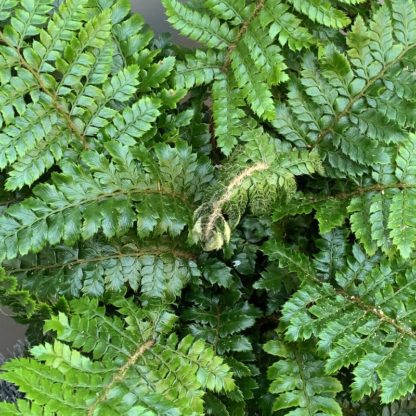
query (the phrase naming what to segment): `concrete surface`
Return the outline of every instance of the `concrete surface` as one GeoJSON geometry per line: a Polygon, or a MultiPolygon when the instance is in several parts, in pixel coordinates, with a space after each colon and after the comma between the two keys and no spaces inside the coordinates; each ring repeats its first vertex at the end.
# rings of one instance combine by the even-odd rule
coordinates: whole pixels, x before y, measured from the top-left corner
{"type": "Polygon", "coordinates": [[[14,322],[12,318],[9,316],[10,312],[6,309],[4,307],[0,307],[0,354],[6,357],[10,356],[10,352],[17,341],[24,338],[25,331],[25,327],[14,322]]]}

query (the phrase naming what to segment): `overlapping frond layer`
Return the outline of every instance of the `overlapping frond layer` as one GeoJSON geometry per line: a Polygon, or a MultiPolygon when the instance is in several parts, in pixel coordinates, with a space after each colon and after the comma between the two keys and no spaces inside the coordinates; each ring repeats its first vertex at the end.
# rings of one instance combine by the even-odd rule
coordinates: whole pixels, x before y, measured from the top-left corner
{"type": "Polygon", "coordinates": [[[220,414],[220,408],[226,414],[236,410],[246,411],[248,407],[245,401],[254,397],[254,392],[258,387],[258,383],[255,377],[258,372],[257,367],[253,364],[254,352],[252,342],[245,332],[254,326],[257,318],[261,317],[261,311],[249,302],[242,299],[242,293],[236,289],[238,280],[224,263],[212,259],[203,263],[202,275],[205,280],[198,280],[198,285],[193,286],[183,299],[186,306],[181,314],[180,318],[186,329],[186,333],[205,341],[219,354],[230,367],[234,375],[236,387],[233,391],[225,395],[210,395],[206,405],[206,413],[220,414]],[[218,288],[224,288],[219,293],[218,288]]]}
{"type": "Polygon", "coordinates": [[[416,136],[411,133],[392,149],[396,152],[393,156],[391,150],[387,153],[389,164],[372,166],[371,173],[363,182],[362,186],[350,185],[345,192],[324,193],[320,196],[314,195],[297,194],[288,204],[283,204],[276,208],[274,215],[274,220],[279,220],[288,215],[309,214],[314,210],[322,234],[329,232],[335,228],[343,225],[348,217],[351,225],[351,229],[368,254],[373,255],[379,249],[389,256],[400,256],[407,259],[413,254],[416,242],[416,227],[413,214],[416,202],[415,157],[416,136]]]}
{"type": "Polygon", "coordinates": [[[315,354],[313,344],[286,343],[282,340],[277,339],[266,343],[263,348],[267,353],[279,357],[279,360],[269,367],[268,377],[271,381],[270,392],[278,395],[273,405],[273,411],[288,409],[290,414],[297,415],[315,415],[342,416],[342,409],[335,399],[336,394],[342,390],[342,385],[337,379],[326,374],[324,362],[315,354]]]}
{"type": "Polygon", "coordinates": [[[395,144],[401,144],[415,126],[414,75],[412,62],[416,46],[416,39],[413,33],[416,22],[411,16],[416,15],[414,3],[404,1],[394,1],[391,8],[387,6],[380,7],[367,25],[361,17],[357,18],[347,36],[348,50],[344,54],[331,44],[322,49],[319,59],[315,58],[314,54],[305,54],[300,80],[293,79],[289,84],[288,103],[278,105],[273,123],[278,132],[299,147],[317,147],[327,163],[327,174],[334,177],[358,177],[370,172],[374,166],[390,164],[389,153],[395,144]],[[404,28],[399,16],[410,24],[404,28]],[[403,16],[409,13],[409,20],[403,16]]]}

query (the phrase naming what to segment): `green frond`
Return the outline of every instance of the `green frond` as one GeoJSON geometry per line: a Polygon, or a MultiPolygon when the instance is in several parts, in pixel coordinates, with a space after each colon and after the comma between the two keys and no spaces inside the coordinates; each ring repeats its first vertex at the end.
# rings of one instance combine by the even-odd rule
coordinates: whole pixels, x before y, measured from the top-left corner
{"type": "MultiPolygon", "coordinates": [[[[267,72],[263,73],[256,67],[254,59],[250,55],[250,49],[243,42],[239,42],[231,55],[231,65],[233,69],[238,87],[241,89],[249,104],[255,113],[259,116],[271,120],[274,116],[275,110],[271,92],[267,83],[267,72]]],[[[277,48],[275,56],[279,63],[282,61],[277,48]]]]}
{"type": "Polygon", "coordinates": [[[26,107],[23,115],[15,119],[13,124],[5,127],[0,135],[0,150],[1,148],[0,166],[3,170],[9,164],[13,164],[17,159],[20,154],[25,154],[25,151],[34,149],[42,139],[51,133],[53,126],[58,123],[58,117],[51,107],[49,108],[39,103],[35,103],[26,107]],[[37,135],[32,133],[37,131],[37,135]]]}
{"type": "Polygon", "coordinates": [[[59,96],[64,96],[68,94],[73,86],[79,84],[82,77],[88,75],[90,69],[94,63],[94,55],[88,50],[91,48],[101,48],[108,41],[111,31],[110,12],[106,10],[87,22],[78,33],[73,36],[70,42],[65,49],[62,57],[56,61],[56,68],[61,74],[61,78],[56,87],[56,94],[59,96]]]}
{"type": "Polygon", "coordinates": [[[268,377],[271,382],[269,391],[277,396],[273,404],[273,412],[285,409],[292,409],[287,414],[303,416],[315,415],[342,416],[342,409],[335,399],[336,394],[342,391],[342,385],[337,379],[326,374],[324,363],[314,352],[313,344],[304,344],[286,343],[278,339],[267,342],[263,347],[267,353],[280,358],[268,370],[268,377]]]}
{"type": "Polygon", "coordinates": [[[408,258],[412,252],[416,241],[415,226],[412,215],[415,198],[414,183],[413,148],[416,139],[412,133],[408,139],[399,146],[395,162],[395,172],[389,172],[384,179],[383,174],[378,178],[382,183],[378,185],[370,186],[366,192],[359,192],[359,195],[353,197],[348,207],[352,229],[369,254],[374,254],[378,246],[387,254],[393,252],[393,248],[398,249],[402,257],[408,258]]]}
{"type": "Polygon", "coordinates": [[[275,240],[270,240],[262,246],[262,250],[269,258],[272,261],[278,261],[279,267],[282,268],[287,268],[291,273],[295,273],[299,278],[301,280],[313,280],[316,278],[316,274],[312,264],[309,258],[300,252],[295,250],[295,249],[286,245],[282,242],[275,240]]]}
{"type": "Polygon", "coordinates": [[[380,388],[383,402],[388,403],[403,397],[414,388],[412,351],[415,340],[414,325],[415,306],[412,294],[416,283],[413,267],[389,264],[385,260],[367,259],[357,247],[354,251],[354,258],[348,260],[348,267],[340,269],[336,274],[336,284],[322,283],[318,285],[310,283],[298,291],[286,304],[283,309],[284,322],[287,327],[286,335],[290,340],[308,339],[312,335],[317,338],[320,351],[328,357],[325,366],[327,374],[334,373],[343,367],[354,366],[353,399],[358,400],[380,388]]]}
{"type": "Polygon", "coordinates": [[[143,97],[137,101],[130,107],[126,107],[122,112],[115,115],[110,124],[106,125],[104,131],[107,139],[116,141],[127,146],[133,146],[137,144],[138,140],[144,136],[153,126],[153,125],[160,113],[159,109],[161,105],[161,101],[157,98],[143,97]]]}
{"type": "Polygon", "coordinates": [[[20,2],[18,7],[13,13],[13,18],[10,19],[10,23],[6,25],[3,30],[3,36],[6,41],[15,47],[19,48],[23,46],[26,37],[33,36],[39,34],[40,29],[46,22],[48,14],[53,7],[53,2],[49,0],[29,0],[24,2],[20,2]]]}
{"type": "MultiPolygon", "coordinates": [[[[288,44],[290,49],[299,50],[312,44],[314,39],[307,29],[301,25],[302,21],[289,12],[289,4],[267,0],[256,5],[254,1],[249,3],[232,0],[210,0],[196,7],[184,5],[175,0],[165,0],[163,3],[171,22],[182,34],[202,43],[211,48],[206,52],[197,49],[194,56],[186,56],[185,62],[179,63],[177,81],[179,86],[191,87],[209,83],[216,79],[233,78],[232,83],[238,87],[240,94],[255,114],[262,119],[269,120],[274,119],[274,104],[272,87],[287,80],[285,57],[282,50],[273,42],[277,37],[282,48],[288,44]]],[[[217,108],[224,104],[224,92],[217,102],[217,96],[213,95],[213,101],[217,108]]],[[[227,111],[226,107],[222,107],[222,111],[227,111]]],[[[231,103],[232,98],[226,100],[231,103]]]]}
{"type": "Polygon", "coordinates": [[[305,15],[310,19],[315,22],[331,27],[336,28],[341,28],[347,26],[350,22],[350,20],[346,14],[339,10],[333,7],[329,1],[325,0],[288,0],[293,6],[297,11],[305,15]]]}
{"type": "Polygon", "coordinates": [[[150,92],[152,89],[157,88],[164,84],[172,73],[175,63],[175,58],[171,56],[163,59],[153,64],[146,69],[141,75],[140,79],[140,83],[138,87],[138,91],[143,92],[150,92]]]}
{"type": "Polygon", "coordinates": [[[188,336],[180,340],[171,330],[175,317],[167,311],[141,309],[130,300],[114,298],[113,302],[119,313],[119,317],[111,317],[106,314],[106,308],[97,302],[86,299],[71,302],[72,314],[70,318],[62,313],[46,323],[45,330],[57,331],[57,338],[52,345],[48,343],[31,348],[32,359],[18,359],[8,362],[3,368],[2,378],[14,383],[25,393],[25,399],[16,403],[15,414],[23,414],[31,403],[49,414],[72,415],[103,415],[109,412],[115,415],[124,415],[128,413],[144,415],[169,414],[182,415],[203,415],[203,397],[206,389],[216,392],[232,390],[235,386],[230,369],[204,342],[188,336]]]}
{"type": "Polygon", "coordinates": [[[263,27],[269,27],[269,34],[272,39],[278,38],[279,43],[283,46],[288,45],[291,50],[297,51],[312,45],[314,42],[314,38],[307,28],[303,27],[300,19],[288,11],[290,7],[282,1],[266,0],[264,5],[259,14],[259,19],[263,27]]]}
{"type": "Polygon", "coordinates": [[[413,251],[416,244],[416,222],[415,218],[412,214],[416,208],[416,189],[404,189],[403,191],[393,196],[391,203],[388,221],[388,226],[393,243],[398,249],[403,258],[409,258],[413,251]]]}
{"type": "Polygon", "coordinates": [[[221,72],[221,67],[220,63],[223,59],[220,57],[210,49],[206,51],[197,48],[194,55],[186,55],[184,62],[178,62],[176,72],[176,84],[178,88],[190,88],[211,83],[221,72]]]}
{"type": "Polygon", "coordinates": [[[101,296],[105,292],[121,292],[126,285],[136,292],[140,292],[143,298],[158,298],[166,301],[170,301],[180,294],[181,290],[193,275],[199,275],[199,271],[194,261],[192,253],[169,246],[139,246],[132,238],[125,237],[122,242],[113,241],[109,242],[98,238],[80,243],[73,247],[59,246],[45,249],[36,255],[28,255],[5,263],[7,270],[19,279],[21,286],[29,290],[39,299],[52,300],[62,296],[69,298],[78,297],[82,295],[101,296]]]}
{"type": "Polygon", "coordinates": [[[238,139],[241,134],[242,125],[242,121],[245,117],[245,113],[242,109],[244,102],[233,82],[230,77],[224,76],[214,82],[212,87],[213,107],[213,112],[215,127],[215,133],[217,137],[217,142],[218,146],[225,155],[229,156],[238,143],[238,139]]]}
{"type": "Polygon", "coordinates": [[[217,18],[213,18],[196,10],[193,10],[177,0],[161,0],[164,6],[170,23],[185,36],[202,43],[210,48],[225,49],[235,40],[236,32],[229,27],[225,22],[221,23],[217,18]]]}
{"type": "Polygon", "coordinates": [[[247,5],[247,1],[235,0],[205,0],[205,7],[211,10],[211,12],[221,19],[231,21],[233,25],[239,25],[243,23],[245,19],[249,17],[252,12],[252,5],[247,5]]]}
{"type": "Polygon", "coordinates": [[[189,297],[192,303],[190,307],[181,314],[181,318],[188,323],[188,330],[194,337],[203,339],[209,343],[221,355],[234,352],[252,351],[252,347],[250,341],[243,333],[243,331],[253,326],[256,320],[261,314],[260,310],[247,302],[243,302],[239,299],[240,295],[235,291],[231,290],[227,290],[218,295],[207,290],[199,290],[194,292],[189,297]]]}
{"type": "Polygon", "coordinates": [[[125,146],[115,142],[109,142],[106,147],[113,160],[109,161],[106,157],[94,151],[84,153],[83,160],[88,169],[69,162],[62,164],[62,173],[52,174],[52,183],[39,185],[33,188],[34,196],[8,208],[0,219],[0,234],[3,242],[2,259],[9,259],[32,252],[38,252],[48,244],[55,244],[63,242],[67,245],[71,245],[81,238],[87,240],[101,230],[107,238],[125,234],[136,222],[137,234],[143,238],[152,235],[162,235],[167,233],[173,236],[178,236],[190,220],[193,202],[200,198],[199,193],[202,185],[210,181],[210,170],[208,166],[199,164],[196,157],[187,146],[179,146],[175,149],[163,144],[157,145],[152,153],[140,147],[133,154],[125,146]]]}
{"type": "Polygon", "coordinates": [[[347,244],[347,240],[348,236],[346,231],[340,228],[336,228],[327,233],[323,234],[320,239],[316,241],[316,245],[319,250],[320,251],[314,255],[313,264],[319,278],[325,280],[334,279],[336,271],[341,270],[345,267],[349,248],[347,244]]]}
{"type": "Polygon", "coordinates": [[[104,127],[114,118],[117,113],[117,111],[109,105],[112,101],[117,101],[122,103],[127,102],[131,99],[136,91],[136,87],[139,83],[138,77],[139,73],[139,68],[134,65],[125,68],[117,73],[109,80],[103,84],[103,90],[99,95],[94,97],[95,102],[92,108],[88,112],[82,124],[82,134],[89,136],[96,136],[99,130],[104,127]]]}
{"type": "Polygon", "coordinates": [[[40,41],[34,41],[32,53],[37,54],[40,59],[36,59],[38,64],[37,69],[41,72],[53,72],[54,68],[52,64],[57,60],[64,51],[67,44],[72,40],[74,33],[79,31],[87,18],[85,11],[86,0],[74,1],[76,0],[69,0],[62,3],[57,10],[53,13],[52,18],[48,23],[46,28],[40,31],[40,41]]]}
{"type": "MultiPolygon", "coordinates": [[[[135,15],[129,16],[130,8],[128,2],[111,2],[107,6],[93,5],[87,8],[87,2],[67,0],[49,14],[51,7],[44,1],[29,1],[23,3],[14,13],[18,18],[13,17],[0,34],[2,45],[1,51],[2,93],[0,97],[2,121],[5,126],[0,134],[0,168],[10,167],[7,189],[19,189],[26,185],[31,185],[61,159],[67,149],[78,152],[104,133],[104,128],[117,117],[122,142],[126,140],[126,128],[129,135],[129,142],[142,136],[156,119],[160,103],[153,96],[154,89],[163,89],[174,66],[174,58],[170,57],[153,62],[157,54],[145,49],[151,39],[151,32],[143,32],[143,20],[135,15]],[[129,104],[134,117],[143,117],[129,128],[119,125],[130,122],[129,110],[122,111],[129,104]],[[13,24],[21,27],[20,39],[12,30],[13,24]],[[149,101],[153,102],[153,108],[144,108],[149,101]],[[137,97],[138,92],[153,95],[137,97]],[[147,61],[142,58],[139,54],[148,54],[147,61]]],[[[110,139],[120,139],[114,127],[110,139]]]]}
{"type": "Polygon", "coordinates": [[[379,206],[377,201],[373,207],[372,200],[372,196],[369,192],[365,194],[355,197],[351,201],[348,210],[351,215],[350,217],[352,230],[355,234],[360,242],[369,254],[374,254],[377,248],[377,244],[372,237],[372,226],[367,215],[371,210],[373,213],[372,219],[377,221],[374,226],[374,230],[378,235],[379,225],[383,226],[384,219],[380,218],[380,214],[383,215],[383,211],[379,211],[379,206]]]}
{"type": "Polygon", "coordinates": [[[411,97],[406,108],[403,102],[403,85],[411,85],[413,77],[410,72],[407,63],[416,44],[411,44],[402,36],[396,37],[394,29],[395,25],[393,16],[403,5],[399,2],[394,2],[394,12],[387,5],[380,7],[367,28],[361,18],[357,18],[347,38],[349,49],[346,55],[339,52],[335,46],[329,45],[322,49],[318,60],[307,54],[303,66],[300,91],[296,83],[289,86],[289,111],[282,107],[282,112],[277,111],[273,123],[280,133],[290,140],[300,144],[306,142],[319,148],[322,155],[332,168],[326,171],[337,178],[354,175],[361,176],[366,172],[366,167],[389,163],[387,156],[390,143],[400,143],[407,139],[404,128],[414,125],[413,105],[411,97]],[[393,102],[397,102],[396,114],[389,113],[388,108],[394,108],[393,102]],[[364,96],[368,97],[366,103],[362,100],[364,96]],[[383,83],[386,87],[378,87],[383,83]]]}
{"type": "Polygon", "coordinates": [[[416,9],[414,4],[409,0],[397,0],[391,3],[392,7],[393,24],[395,37],[403,44],[408,45],[414,44],[416,41],[416,9]]]}
{"type": "MultiPolygon", "coordinates": [[[[206,411],[216,415],[219,409],[226,409],[226,414],[236,408],[247,409],[244,399],[254,397],[253,392],[258,386],[255,376],[258,371],[253,362],[254,353],[251,340],[244,334],[255,325],[257,319],[262,315],[261,311],[249,302],[243,301],[241,293],[228,285],[226,290],[219,292],[216,285],[221,286],[221,282],[214,276],[224,272],[219,261],[204,267],[203,275],[212,286],[195,286],[184,297],[186,306],[181,314],[181,320],[186,328],[186,332],[197,338],[204,340],[213,347],[216,352],[222,356],[233,372],[237,388],[223,396],[211,394],[206,411]]],[[[235,286],[235,277],[233,285],[235,286]]]]}
{"type": "Polygon", "coordinates": [[[55,127],[55,129],[48,134],[47,141],[40,142],[38,146],[33,148],[28,151],[16,162],[14,162],[13,167],[9,172],[9,176],[6,182],[6,188],[10,190],[20,189],[26,185],[29,185],[36,181],[41,175],[56,163],[60,161],[64,154],[63,149],[68,148],[72,138],[70,133],[63,128],[55,127]]]}
{"type": "Polygon", "coordinates": [[[319,224],[319,229],[321,234],[327,233],[333,230],[334,228],[342,226],[346,219],[348,215],[347,210],[347,205],[344,200],[333,199],[331,200],[326,200],[325,203],[319,204],[316,207],[316,212],[315,217],[319,224]]]}
{"type": "Polygon", "coordinates": [[[17,4],[17,0],[4,0],[1,2],[0,9],[0,21],[4,21],[8,20],[17,4]]]}

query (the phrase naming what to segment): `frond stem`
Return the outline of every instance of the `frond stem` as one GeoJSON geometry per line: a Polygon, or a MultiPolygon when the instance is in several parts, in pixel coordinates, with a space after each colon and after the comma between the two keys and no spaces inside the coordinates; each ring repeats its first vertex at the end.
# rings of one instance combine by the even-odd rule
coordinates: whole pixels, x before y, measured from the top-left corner
{"type": "Polygon", "coordinates": [[[93,416],[94,413],[99,404],[106,401],[109,393],[116,383],[122,382],[125,378],[127,373],[131,367],[133,367],[140,358],[150,349],[155,345],[155,340],[149,340],[141,345],[122,367],[118,371],[113,377],[110,382],[106,387],[103,393],[97,399],[88,409],[87,416],[93,416]]]}
{"type": "Polygon", "coordinates": [[[223,72],[227,72],[231,61],[231,55],[234,50],[237,46],[239,42],[248,30],[251,23],[258,15],[262,9],[265,5],[265,0],[258,0],[254,11],[250,17],[245,21],[242,24],[238,33],[235,41],[228,46],[227,51],[222,69],[223,72]]]}
{"type": "Polygon", "coordinates": [[[23,272],[27,273],[40,270],[45,270],[71,268],[78,265],[101,262],[114,259],[119,259],[131,257],[141,257],[147,255],[153,255],[157,256],[165,254],[172,254],[174,257],[191,260],[197,257],[192,253],[172,248],[165,246],[167,247],[151,247],[137,251],[124,253],[120,252],[112,255],[104,256],[98,256],[90,258],[81,258],[75,259],[66,263],[38,265],[36,266],[24,268],[6,269],[10,274],[23,272]]]}

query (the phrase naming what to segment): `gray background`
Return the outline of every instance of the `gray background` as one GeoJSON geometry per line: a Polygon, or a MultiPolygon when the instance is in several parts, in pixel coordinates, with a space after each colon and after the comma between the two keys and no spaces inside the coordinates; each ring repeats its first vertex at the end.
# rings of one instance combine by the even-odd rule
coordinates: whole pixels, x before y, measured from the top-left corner
{"type": "MultiPolygon", "coordinates": [[[[163,8],[159,0],[132,0],[132,9],[137,12],[141,13],[144,17],[146,21],[153,29],[157,33],[167,32],[168,31],[172,33],[174,39],[188,45],[192,45],[182,38],[170,28],[165,16],[163,8]]],[[[0,353],[8,357],[10,348],[20,339],[22,339],[24,335],[24,327],[15,323],[9,315],[10,312],[5,309],[0,307],[0,353]]]]}
{"type": "Polygon", "coordinates": [[[132,10],[139,13],[143,15],[147,23],[152,27],[155,32],[159,33],[163,32],[170,31],[169,23],[166,20],[164,9],[160,1],[161,0],[132,0],[132,10]]]}

